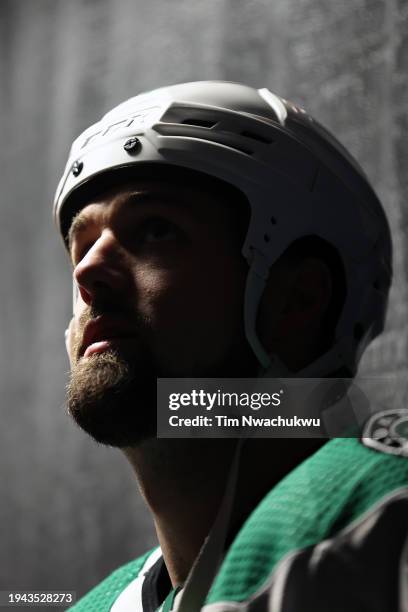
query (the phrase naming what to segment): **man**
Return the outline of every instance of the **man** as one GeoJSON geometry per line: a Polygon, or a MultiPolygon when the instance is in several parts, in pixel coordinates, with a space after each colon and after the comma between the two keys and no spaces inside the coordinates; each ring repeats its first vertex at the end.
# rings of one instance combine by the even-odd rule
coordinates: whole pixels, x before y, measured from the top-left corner
{"type": "Polygon", "coordinates": [[[122,448],[135,470],[139,485],[154,518],[160,547],[118,569],[72,608],[91,611],[160,610],[270,610],[278,612],[353,610],[408,610],[408,468],[405,412],[389,410],[370,419],[361,437],[334,439],[323,445],[320,439],[165,439],[156,437],[156,378],[253,377],[353,377],[365,346],[382,331],[391,276],[391,242],[385,214],[359,166],[330,134],[299,108],[266,90],[225,82],[197,82],[163,88],[131,99],[114,109],[76,140],[56,194],[55,216],[72,261],[75,287],[74,312],[66,338],[72,373],[68,391],[68,408],[75,421],[97,441],[122,448]]]}

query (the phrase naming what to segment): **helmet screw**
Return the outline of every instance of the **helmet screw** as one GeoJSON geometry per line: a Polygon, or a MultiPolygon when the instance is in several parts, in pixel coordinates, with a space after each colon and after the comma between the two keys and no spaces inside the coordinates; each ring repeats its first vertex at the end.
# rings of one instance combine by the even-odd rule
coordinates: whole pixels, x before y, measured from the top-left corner
{"type": "Polygon", "coordinates": [[[83,168],[83,162],[81,162],[75,161],[72,166],[72,170],[71,168],[72,173],[75,177],[79,175],[81,172],[83,168]]]}
{"type": "Polygon", "coordinates": [[[123,147],[128,153],[133,153],[133,154],[139,151],[141,147],[141,143],[139,139],[136,137],[132,137],[126,141],[123,147]]]}

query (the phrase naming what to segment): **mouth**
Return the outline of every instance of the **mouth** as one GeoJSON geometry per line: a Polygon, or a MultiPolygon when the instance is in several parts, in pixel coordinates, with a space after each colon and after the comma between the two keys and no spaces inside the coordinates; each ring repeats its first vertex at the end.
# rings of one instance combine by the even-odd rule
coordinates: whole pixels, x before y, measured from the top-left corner
{"type": "Polygon", "coordinates": [[[84,357],[88,357],[91,355],[100,353],[117,348],[123,348],[128,347],[135,343],[137,335],[136,331],[127,323],[113,319],[107,316],[101,315],[90,321],[86,325],[84,331],[82,344],[79,353],[79,358],[84,357]]]}
{"type": "Polygon", "coordinates": [[[91,343],[92,344],[88,345],[82,356],[87,357],[94,354],[100,353],[117,348],[127,346],[134,343],[134,337],[122,337],[117,337],[109,338],[91,343]]]}

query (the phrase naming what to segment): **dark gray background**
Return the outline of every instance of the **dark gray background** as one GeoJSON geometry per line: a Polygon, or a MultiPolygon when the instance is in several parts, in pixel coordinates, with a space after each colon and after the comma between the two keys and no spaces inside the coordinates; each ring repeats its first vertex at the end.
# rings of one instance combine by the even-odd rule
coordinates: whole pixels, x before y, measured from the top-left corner
{"type": "Polygon", "coordinates": [[[386,332],[367,354],[363,367],[365,373],[407,372],[407,263],[406,238],[408,181],[407,177],[408,145],[407,133],[408,3],[402,0],[12,0],[0,0],[0,63],[1,295],[0,306],[1,445],[0,562],[0,588],[75,589],[81,594],[116,566],[138,554],[154,543],[153,530],[127,463],[118,452],[97,447],[70,423],[63,410],[66,361],[62,334],[70,313],[71,289],[69,268],[51,219],[51,199],[72,138],[113,105],[141,91],[174,82],[212,78],[243,81],[258,87],[264,86],[304,106],[337,134],[359,159],[383,199],[394,232],[395,252],[395,278],[386,332]]]}

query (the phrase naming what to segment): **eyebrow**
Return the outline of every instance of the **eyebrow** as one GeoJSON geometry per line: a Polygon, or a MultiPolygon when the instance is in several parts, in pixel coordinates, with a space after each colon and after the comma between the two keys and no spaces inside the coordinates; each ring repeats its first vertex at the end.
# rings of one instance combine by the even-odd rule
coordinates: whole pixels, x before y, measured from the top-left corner
{"type": "MultiPolygon", "coordinates": [[[[127,203],[131,205],[134,203],[139,205],[144,204],[165,204],[184,209],[186,208],[187,204],[185,195],[181,195],[177,198],[172,194],[165,193],[161,194],[152,194],[147,191],[140,190],[142,191],[130,191],[119,195],[112,200],[113,204],[127,203]]],[[[75,236],[86,228],[89,222],[89,221],[84,208],[77,212],[72,221],[68,234],[68,246],[69,252],[71,252],[73,243],[75,236]]]]}
{"type": "Polygon", "coordinates": [[[68,232],[68,249],[70,253],[72,249],[73,240],[74,242],[75,235],[79,233],[86,228],[88,221],[86,217],[83,209],[78,211],[74,217],[71,224],[70,228],[68,232]]]}

